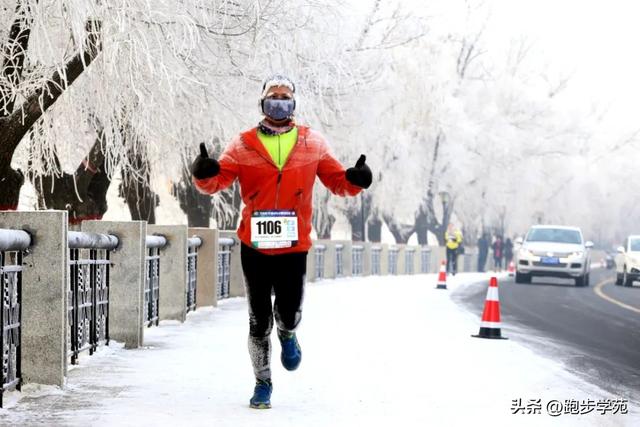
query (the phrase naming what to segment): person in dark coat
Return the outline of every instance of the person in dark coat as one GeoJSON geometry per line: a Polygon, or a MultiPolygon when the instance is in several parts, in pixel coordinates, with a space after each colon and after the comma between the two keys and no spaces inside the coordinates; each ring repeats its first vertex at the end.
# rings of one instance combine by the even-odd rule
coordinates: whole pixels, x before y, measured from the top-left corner
{"type": "Polygon", "coordinates": [[[514,246],[512,240],[509,238],[507,238],[504,244],[504,259],[505,263],[504,264],[505,268],[508,268],[510,264],[513,260],[513,248],[514,246]]]}
{"type": "Polygon", "coordinates": [[[502,236],[497,236],[492,246],[494,262],[494,269],[496,272],[500,272],[502,268],[502,261],[504,254],[502,236]]]}
{"type": "Polygon", "coordinates": [[[487,235],[484,232],[479,239],[477,243],[478,249],[478,272],[484,272],[488,255],[489,247],[489,240],[487,235]]]}

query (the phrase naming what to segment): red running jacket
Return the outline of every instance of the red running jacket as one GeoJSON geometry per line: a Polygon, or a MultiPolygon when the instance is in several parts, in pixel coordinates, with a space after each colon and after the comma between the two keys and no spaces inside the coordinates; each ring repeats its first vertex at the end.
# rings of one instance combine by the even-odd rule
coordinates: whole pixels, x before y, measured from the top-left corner
{"type": "Polygon", "coordinates": [[[306,127],[299,126],[297,142],[292,149],[286,162],[280,172],[266,149],[259,139],[255,128],[240,134],[226,147],[219,160],[220,172],[217,176],[200,180],[193,178],[193,182],[200,191],[207,194],[211,194],[229,187],[237,177],[240,183],[241,196],[245,205],[237,234],[241,241],[251,247],[251,216],[253,211],[280,209],[293,210],[297,213],[299,238],[297,245],[287,248],[259,249],[260,253],[277,254],[308,251],[312,244],[310,236],[312,225],[312,208],[313,190],[316,174],[329,190],[339,196],[356,195],[363,189],[348,182],[345,176],[345,169],[331,154],[325,139],[318,133],[306,127]]]}

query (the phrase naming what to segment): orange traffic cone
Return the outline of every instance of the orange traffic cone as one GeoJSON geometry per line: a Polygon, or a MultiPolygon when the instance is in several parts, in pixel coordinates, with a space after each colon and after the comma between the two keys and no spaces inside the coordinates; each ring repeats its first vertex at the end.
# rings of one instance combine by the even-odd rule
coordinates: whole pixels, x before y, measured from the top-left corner
{"type": "Polygon", "coordinates": [[[446,261],[443,260],[439,271],[438,281],[437,284],[436,289],[447,289],[446,280],[447,273],[446,272],[446,261]]]}
{"type": "Polygon", "coordinates": [[[515,275],[515,265],[513,261],[511,261],[508,266],[508,276],[512,277],[513,276],[515,275]]]}
{"type": "Polygon", "coordinates": [[[499,301],[498,284],[496,277],[491,277],[487,293],[484,309],[482,316],[480,328],[478,335],[471,335],[474,337],[498,339],[507,339],[501,336],[500,315],[499,301]]]}

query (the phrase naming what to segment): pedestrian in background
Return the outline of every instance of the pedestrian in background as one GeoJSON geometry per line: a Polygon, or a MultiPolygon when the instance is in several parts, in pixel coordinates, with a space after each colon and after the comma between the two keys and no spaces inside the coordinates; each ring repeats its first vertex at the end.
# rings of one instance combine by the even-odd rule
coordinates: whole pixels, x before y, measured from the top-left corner
{"type": "Polygon", "coordinates": [[[507,238],[504,244],[504,264],[505,268],[508,268],[510,264],[513,260],[513,252],[514,246],[512,240],[509,238],[507,238]]]}
{"type": "Polygon", "coordinates": [[[454,276],[457,272],[457,261],[458,251],[462,243],[463,239],[461,231],[455,227],[454,223],[449,223],[447,231],[445,235],[446,245],[447,269],[447,273],[452,273],[454,276]]]}
{"type": "Polygon", "coordinates": [[[502,270],[503,248],[503,242],[501,236],[496,236],[494,242],[492,246],[494,263],[494,271],[498,272],[502,270]]]}
{"type": "Polygon", "coordinates": [[[478,248],[478,272],[484,272],[485,270],[486,262],[488,257],[489,245],[489,239],[486,233],[483,233],[478,240],[477,244],[478,248]]]}

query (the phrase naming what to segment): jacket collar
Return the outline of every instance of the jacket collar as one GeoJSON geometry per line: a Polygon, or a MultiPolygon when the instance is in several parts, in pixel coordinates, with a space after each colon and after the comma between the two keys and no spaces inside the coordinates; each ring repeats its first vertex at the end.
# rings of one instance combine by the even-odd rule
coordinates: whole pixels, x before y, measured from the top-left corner
{"type": "MultiPolygon", "coordinates": [[[[259,139],[257,134],[258,128],[256,127],[241,133],[241,139],[245,145],[254,150],[264,159],[275,167],[277,167],[267,150],[259,139]]],[[[296,143],[292,149],[291,153],[293,153],[297,146],[304,143],[308,133],[309,128],[305,126],[296,126],[298,131],[298,135],[296,143]]]]}

